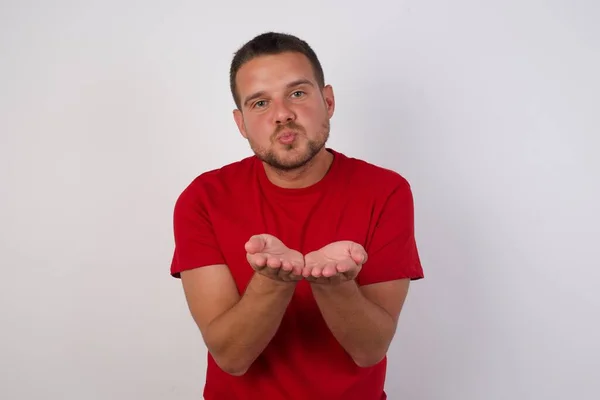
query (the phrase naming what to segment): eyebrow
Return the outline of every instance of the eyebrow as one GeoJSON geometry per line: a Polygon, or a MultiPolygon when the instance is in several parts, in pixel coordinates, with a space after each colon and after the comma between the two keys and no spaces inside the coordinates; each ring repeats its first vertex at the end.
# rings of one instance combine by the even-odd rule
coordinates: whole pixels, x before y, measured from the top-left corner
{"type": "MultiPolygon", "coordinates": [[[[308,85],[314,87],[314,85],[310,80],[306,79],[298,79],[287,84],[286,87],[287,89],[298,86],[303,85],[308,85]]],[[[264,91],[260,91],[246,97],[243,104],[246,106],[250,102],[265,95],[267,93],[264,91]]]]}

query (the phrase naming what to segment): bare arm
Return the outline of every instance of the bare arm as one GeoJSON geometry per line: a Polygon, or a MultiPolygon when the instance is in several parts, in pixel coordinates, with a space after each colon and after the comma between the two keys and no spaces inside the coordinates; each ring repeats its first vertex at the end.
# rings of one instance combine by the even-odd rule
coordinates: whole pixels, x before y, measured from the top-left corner
{"type": "Polygon", "coordinates": [[[206,346],[220,368],[233,375],[243,375],[272,339],[278,328],[295,289],[296,283],[276,281],[257,273],[251,279],[244,293],[241,297],[227,265],[214,265],[182,272],[181,277],[185,294],[191,313],[203,336],[206,346]]]}
{"type": "Polygon", "coordinates": [[[367,285],[360,288],[353,279],[337,285],[332,285],[315,283],[311,285],[314,297],[329,328],[338,341],[354,360],[356,364],[362,367],[367,367],[377,364],[385,357],[396,330],[398,319],[409,288],[409,279],[403,279],[367,285]]]}

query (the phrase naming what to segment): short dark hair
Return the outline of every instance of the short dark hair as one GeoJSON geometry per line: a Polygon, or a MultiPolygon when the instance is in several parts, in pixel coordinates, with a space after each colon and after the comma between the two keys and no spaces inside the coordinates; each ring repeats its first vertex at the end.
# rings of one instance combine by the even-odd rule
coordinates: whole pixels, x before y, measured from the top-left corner
{"type": "Polygon", "coordinates": [[[307,42],[293,35],[289,34],[273,32],[266,32],[255,37],[240,48],[236,52],[231,63],[230,72],[230,88],[237,108],[241,109],[240,99],[237,90],[236,77],[239,70],[244,64],[259,56],[280,54],[286,52],[297,52],[306,56],[311,64],[318,84],[321,89],[325,86],[325,82],[323,70],[319,60],[316,54],[307,42]]]}

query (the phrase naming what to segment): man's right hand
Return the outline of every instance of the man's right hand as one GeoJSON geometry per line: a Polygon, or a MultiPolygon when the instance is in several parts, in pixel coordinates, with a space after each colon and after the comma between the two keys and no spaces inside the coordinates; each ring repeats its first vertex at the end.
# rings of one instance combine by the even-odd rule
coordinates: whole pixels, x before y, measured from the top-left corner
{"type": "Polygon", "coordinates": [[[247,252],[247,260],[254,270],[262,275],[278,281],[289,282],[299,281],[303,278],[302,273],[304,266],[304,257],[300,252],[290,249],[274,236],[267,234],[253,235],[244,246],[247,252]]]}

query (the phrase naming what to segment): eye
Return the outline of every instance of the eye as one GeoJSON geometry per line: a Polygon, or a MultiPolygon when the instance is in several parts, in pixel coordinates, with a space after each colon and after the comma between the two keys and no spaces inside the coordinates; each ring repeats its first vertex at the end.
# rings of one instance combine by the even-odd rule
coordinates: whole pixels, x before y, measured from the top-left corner
{"type": "Polygon", "coordinates": [[[296,91],[292,93],[292,97],[298,98],[303,96],[306,93],[302,91],[296,91]]]}
{"type": "Polygon", "coordinates": [[[260,108],[265,106],[266,105],[266,101],[264,100],[260,100],[255,103],[254,104],[254,108],[260,108]]]}

